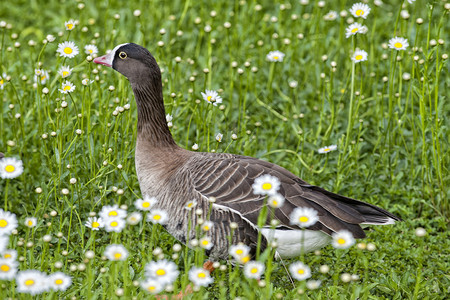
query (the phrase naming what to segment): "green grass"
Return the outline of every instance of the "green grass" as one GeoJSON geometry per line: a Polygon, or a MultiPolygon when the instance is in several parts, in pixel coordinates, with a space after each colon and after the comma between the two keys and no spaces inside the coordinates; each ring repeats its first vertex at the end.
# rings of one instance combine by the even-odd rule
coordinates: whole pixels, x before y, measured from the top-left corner
{"type": "MultiPolygon", "coordinates": [[[[117,203],[134,210],[133,202],[141,197],[134,167],[134,148],[136,136],[136,106],[127,80],[113,70],[86,62],[83,46],[95,42],[101,55],[121,42],[134,42],[149,48],[162,68],[166,111],[173,116],[172,134],[179,145],[188,149],[196,142],[200,151],[228,152],[253,156],[279,164],[312,184],[383,207],[405,220],[393,226],[372,227],[365,242],[376,244],[375,252],[356,248],[338,251],[329,246],[319,253],[305,255],[304,260],[312,269],[312,278],[323,280],[319,290],[306,290],[304,282],[291,283],[284,267],[275,261],[269,278],[262,284],[244,277],[239,267],[228,265],[225,271],[214,271],[214,284],[191,295],[194,299],[228,298],[257,299],[443,299],[449,296],[450,242],[449,228],[450,212],[450,173],[448,79],[448,61],[442,57],[448,53],[449,30],[448,13],[442,1],[403,3],[410,19],[400,17],[401,1],[386,1],[380,8],[370,2],[371,11],[366,20],[355,19],[368,27],[368,33],[345,39],[348,16],[325,22],[323,16],[331,10],[350,10],[353,1],[328,1],[323,9],[314,1],[304,6],[298,2],[259,1],[259,10],[256,1],[151,1],[49,1],[4,1],[0,2],[0,20],[6,21],[13,28],[1,28],[1,72],[11,77],[0,92],[0,149],[6,156],[23,159],[24,173],[18,178],[0,181],[0,207],[16,214],[21,224],[10,240],[10,246],[19,252],[20,270],[35,269],[50,273],[60,270],[72,276],[73,285],[65,292],[41,294],[41,298],[114,299],[118,288],[123,289],[125,299],[150,297],[135,284],[144,278],[143,266],[154,258],[151,251],[160,246],[166,258],[172,259],[174,239],[159,227],[143,222],[136,226],[128,226],[120,233],[93,232],[83,225],[91,212],[98,212],[103,205],[117,203]],[[131,254],[126,262],[110,262],[102,259],[104,248],[111,243],[122,243],[131,254]],[[63,64],[75,68],[68,79],[77,86],[68,97],[58,91],[63,81],[56,73],[63,64]],[[74,59],[63,59],[56,55],[57,44],[67,40],[74,41],[81,51],[74,59]],[[214,107],[203,101],[200,93],[206,89],[218,90],[224,105],[214,107]],[[390,50],[385,46],[394,35],[407,38],[410,45],[406,51],[390,50]],[[45,84],[34,84],[34,71],[40,61],[51,77],[45,84]],[[368,61],[353,64],[349,57],[355,47],[369,52],[368,61]],[[267,52],[278,49],[286,54],[283,62],[273,63],[266,61],[267,52]],[[348,283],[339,280],[340,273],[358,274],[361,279],[348,283]],[[324,155],[317,153],[318,148],[336,143],[338,150],[324,155]],[[27,216],[37,216],[38,224],[32,229],[22,225],[27,216]],[[64,22],[72,18],[80,21],[73,31],[64,31],[64,22]],[[41,43],[48,33],[55,35],[57,41],[45,45],[41,43]],[[128,103],[132,108],[114,116],[113,110],[128,103]],[[416,227],[426,228],[426,237],[414,236],[416,227]],[[319,273],[319,267],[325,263],[331,268],[328,274],[319,273]],[[83,255],[89,250],[95,251],[95,257],[89,260],[83,255]],[[81,84],[84,77],[95,81],[86,87],[81,84]],[[220,131],[224,136],[220,144],[214,138],[220,131]],[[41,239],[46,234],[53,236],[49,243],[41,239]],[[132,16],[135,9],[143,11],[140,17],[132,16]],[[69,107],[60,107],[64,97],[69,107]],[[229,29],[224,28],[225,21],[232,23],[229,29]],[[290,88],[291,81],[297,81],[297,87],[290,88]],[[77,184],[68,183],[71,178],[77,178],[77,184]],[[417,18],[423,18],[423,24],[416,23],[417,18]],[[205,25],[213,29],[205,33],[205,25]]],[[[183,248],[176,261],[181,273],[171,294],[177,294],[187,283],[187,271],[203,257],[201,252],[183,248]]],[[[14,281],[1,281],[0,298],[32,298],[16,291],[14,281]]]]}

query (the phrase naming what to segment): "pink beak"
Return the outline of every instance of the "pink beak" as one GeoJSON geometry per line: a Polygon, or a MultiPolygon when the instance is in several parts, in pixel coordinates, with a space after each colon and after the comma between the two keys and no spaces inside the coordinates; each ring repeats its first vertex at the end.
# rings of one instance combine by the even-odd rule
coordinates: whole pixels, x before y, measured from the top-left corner
{"type": "Polygon", "coordinates": [[[104,65],[108,67],[109,67],[113,66],[110,63],[110,59],[108,54],[101,56],[94,59],[93,62],[99,64],[104,65]]]}

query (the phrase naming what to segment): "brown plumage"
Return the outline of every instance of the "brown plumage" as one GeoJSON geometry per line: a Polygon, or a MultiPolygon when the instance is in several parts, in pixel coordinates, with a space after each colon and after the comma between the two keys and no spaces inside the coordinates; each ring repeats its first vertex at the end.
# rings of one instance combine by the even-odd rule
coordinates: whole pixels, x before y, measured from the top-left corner
{"type": "MultiPolygon", "coordinates": [[[[230,222],[238,223],[238,227],[233,233],[232,245],[242,241],[255,251],[258,237],[257,218],[264,204],[264,196],[254,194],[252,188],[255,179],[262,175],[269,174],[278,178],[281,183],[279,192],[286,200],[283,206],[275,211],[275,217],[280,223],[276,230],[279,235],[279,243],[284,241],[279,250],[280,257],[292,257],[297,255],[300,245],[289,239],[289,235],[299,231],[298,227],[290,224],[289,215],[295,207],[313,207],[318,213],[320,220],[306,231],[312,234],[310,242],[306,239],[304,249],[310,251],[321,247],[329,242],[328,235],[344,229],[350,231],[355,238],[362,238],[366,236],[359,224],[392,224],[398,217],[376,206],[339,195],[309,184],[280,166],[254,158],[234,154],[200,153],[188,151],[176,145],[166,123],[160,70],[155,60],[148,50],[138,45],[130,43],[117,46],[111,53],[95,59],[94,62],[110,66],[128,78],[134,92],[138,110],[138,132],[136,150],[136,169],[142,194],[156,197],[159,201],[157,205],[169,214],[169,222],[164,226],[172,235],[183,243],[187,243],[189,219],[196,225],[195,215],[184,208],[187,201],[196,199],[198,208],[202,209],[205,217],[208,213],[210,206],[209,198],[214,197],[216,201],[211,205],[210,218],[215,224],[210,233],[214,246],[208,253],[212,259],[227,259],[229,243],[227,238],[231,233],[230,222]]],[[[267,245],[267,238],[262,238],[262,250],[267,245]]],[[[188,234],[191,239],[196,233],[192,229],[188,234]]],[[[268,239],[268,234],[263,232],[268,239]]]]}

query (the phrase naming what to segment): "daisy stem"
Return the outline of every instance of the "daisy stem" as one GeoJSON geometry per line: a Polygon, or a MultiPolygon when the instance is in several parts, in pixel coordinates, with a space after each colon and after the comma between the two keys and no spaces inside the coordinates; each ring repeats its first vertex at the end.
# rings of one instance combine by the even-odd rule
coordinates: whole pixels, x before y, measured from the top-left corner
{"type": "Polygon", "coordinates": [[[4,195],[4,210],[7,211],[8,211],[8,193],[9,181],[11,180],[7,179],[6,181],[4,195]]]}
{"type": "Polygon", "coordinates": [[[272,95],[272,85],[274,74],[275,66],[276,62],[272,62],[274,63],[271,63],[269,73],[269,77],[266,89],[268,92],[268,97],[271,97],[272,95]]]}
{"type": "Polygon", "coordinates": [[[344,147],[343,152],[343,157],[347,151],[347,148],[349,143],[353,122],[353,108],[354,96],[355,76],[355,66],[356,66],[355,62],[352,62],[351,81],[351,86],[350,101],[349,108],[348,121],[346,134],[344,147]]]}

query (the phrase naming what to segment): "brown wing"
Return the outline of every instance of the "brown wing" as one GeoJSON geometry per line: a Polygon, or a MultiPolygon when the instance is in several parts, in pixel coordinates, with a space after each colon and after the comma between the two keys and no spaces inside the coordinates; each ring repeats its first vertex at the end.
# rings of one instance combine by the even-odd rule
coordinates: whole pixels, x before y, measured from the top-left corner
{"type": "Polygon", "coordinates": [[[339,195],[309,184],[280,166],[254,158],[229,154],[200,153],[190,161],[189,167],[195,189],[201,194],[207,197],[216,197],[216,204],[233,209],[254,224],[258,223],[257,219],[264,202],[264,196],[254,194],[252,188],[255,178],[265,174],[269,174],[278,178],[281,184],[279,192],[286,200],[283,206],[275,211],[275,218],[279,220],[281,226],[292,229],[297,228],[289,223],[289,216],[295,207],[308,207],[313,208],[318,212],[319,222],[307,229],[320,230],[328,234],[345,229],[353,233],[355,238],[362,238],[366,236],[359,224],[388,224],[400,219],[386,211],[373,205],[339,195]]]}

